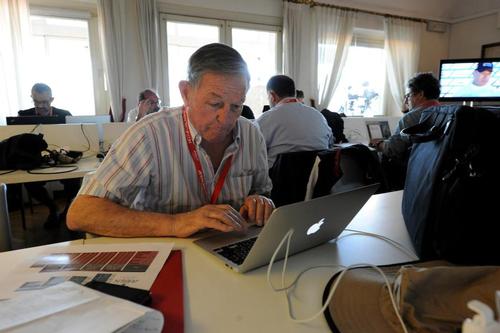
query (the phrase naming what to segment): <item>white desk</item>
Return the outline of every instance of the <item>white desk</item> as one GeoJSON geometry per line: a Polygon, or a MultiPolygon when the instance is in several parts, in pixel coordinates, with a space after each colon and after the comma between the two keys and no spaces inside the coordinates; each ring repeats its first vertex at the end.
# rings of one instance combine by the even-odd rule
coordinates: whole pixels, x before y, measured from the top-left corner
{"type": "Polygon", "coordinates": [[[367,145],[370,140],[366,123],[373,121],[388,121],[389,127],[391,131],[391,134],[394,133],[396,127],[401,117],[387,116],[378,116],[376,117],[348,117],[344,118],[344,133],[349,142],[356,143],[362,143],[367,145]]]}
{"type": "MultiPolygon", "coordinates": [[[[99,164],[96,154],[99,150],[99,144],[97,124],[59,124],[57,125],[30,125],[0,126],[0,140],[22,133],[29,133],[35,129],[35,133],[42,133],[50,149],[55,149],[62,148],[79,151],[84,151],[84,157],[77,163],[78,169],[70,172],[49,174],[51,172],[59,172],[65,169],[55,168],[34,171],[36,172],[45,172],[45,174],[31,174],[25,171],[19,170],[9,174],[0,175],[0,183],[12,184],[39,181],[48,181],[84,177],[88,172],[95,171],[99,164]]],[[[107,150],[131,124],[129,123],[108,123],[103,125],[103,138],[105,147],[107,150]]],[[[1,174],[8,170],[0,170],[1,174]]]]}
{"type": "MultiPolygon", "coordinates": [[[[85,243],[168,242],[175,242],[177,249],[182,249],[183,254],[185,316],[184,320],[185,332],[330,332],[323,315],[312,322],[305,324],[297,324],[288,319],[286,304],[284,295],[275,293],[268,287],[266,280],[266,266],[242,275],[233,272],[192,243],[192,239],[157,238],[139,239],[94,238],[85,243]]],[[[291,280],[301,271],[312,266],[328,264],[341,264],[346,265],[364,262],[376,264],[387,264],[414,260],[383,241],[364,236],[351,236],[340,239],[338,244],[328,243],[296,255],[290,258],[287,271],[287,281],[291,280]]],[[[408,248],[413,249],[401,215],[401,205],[402,191],[374,195],[352,221],[348,228],[357,229],[380,234],[389,237],[408,248]]],[[[310,315],[320,310],[323,291],[325,285],[334,272],[333,268],[312,271],[304,275],[295,289],[292,306],[296,316],[302,318],[310,315]]],[[[39,247],[0,253],[0,281],[9,277],[9,272],[17,265],[40,252],[43,247],[39,247]]],[[[278,264],[274,274],[275,285],[280,283],[278,264]]]]}
{"type": "MultiPolygon", "coordinates": [[[[88,173],[96,170],[100,162],[94,155],[80,160],[76,165],[78,168],[73,171],[60,173],[62,171],[67,170],[72,168],[72,166],[61,166],[61,168],[52,168],[31,170],[34,172],[42,172],[45,174],[38,174],[28,173],[27,171],[19,170],[8,174],[0,175],[0,183],[11,184],[25,183],[39,181],[49,181],[84,177],[88,173]]],[[[0,173],[7,172],[2,170],[0,173]]]]}

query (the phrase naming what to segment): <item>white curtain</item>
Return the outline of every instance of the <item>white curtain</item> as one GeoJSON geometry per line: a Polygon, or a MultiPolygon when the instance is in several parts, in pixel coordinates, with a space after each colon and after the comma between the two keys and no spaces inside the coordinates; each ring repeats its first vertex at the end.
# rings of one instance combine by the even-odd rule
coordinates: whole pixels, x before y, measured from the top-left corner
{"type": "MultiPolygon", "coordinates": [[[[384,18],[385,45],[387,72],[387,77],[391,95],[394,103],[399,110],[401,110],[407,80],[416,73],[418,67],[423,23],[405,19],[393,18],[384,18]]],[[[384,109],[388,110],[388,103],[384,109]]]]}
{"type": "Polygon", "coordinates": [[[124,95],[124,83],[123,76],[125,68],[124,67],[125,42],[123,34],[125,30],[125,1],[98,0],[98,9],[99,29],[101,40],[106,71],[106,75],[111,107],[114,120],[117,121],[121,120],[122,114],[122,99],[124,95]]]}
{"type": "Polygon", "coordinates": [[[318,49],[316,61],[317,75],[317,90],[315,93],[318,111],[328,107],[335,90],[339,84],[343,68],[347,59],[348,52],[352,39],[356,16],[356,12],[318,6],[314,8],[314,21],[317,26],[317,44],[318,49]]]}
{"type": "Polygon", "coordinates": [[[30,30],[29,11],[29,4],[27,0],[2,0],[0,3],[0,46],[0,83],[0,99],[2,102],[2,108],[0,108],[0,116],[2,123],[5,116],[16,115],[21,106],[30,103],[30,93],[31,85],[28,81],[29,68],[27,67],[29,63],[27,56],[29,52],[31,34],[30,30]]]}
{"type": "Polygon", "coordinates": [[[306,101],[314,96],[316,77],[316,55],[314,43],[315,29],[313,29],[312,15],[312,11],[308,5],[291,3],[284,1],[284,21],[283,25],[284,53],[284,73],[292,78],[295,82],[297,89],[302,90],[306,101]]]}
{"type": "Polygon", "coordinates": [[[308,5],[284,2],[284,64],[285,74],[294,79],[297,88],[304,91],[305,99],[314,98],[318,109],[327,107],[335,89],[339,83],[341,72],[346,60],[355,22],[355,13],[348,11],[318,6],[312,8],[308,5]]]}
{"type": "Polygon", "coordinates": [[[136,105],[138,93],[147,88],[158,89],[160,84],[159,65],[160,61],[159,48],[158,13],[155,0],[98,0],[98,9],[99,27],[103,49],[104,62],[106,66],[107,79],[111,106],[115,121],[121,121],[127,110],[122,110],[122,98],[126,99],[126,108],[130,109],[136,105]]]}
{"type": "Polygon", "coordinates": [[[151,88],[158,90],[160,82],[159,66],[160,58],[159,52],[160,48],[159,41],[158,18],[158,13],[156,5],[156,0],[137,0],[138,23],[139,37],[144,65],[146,85],[151,88]]]}

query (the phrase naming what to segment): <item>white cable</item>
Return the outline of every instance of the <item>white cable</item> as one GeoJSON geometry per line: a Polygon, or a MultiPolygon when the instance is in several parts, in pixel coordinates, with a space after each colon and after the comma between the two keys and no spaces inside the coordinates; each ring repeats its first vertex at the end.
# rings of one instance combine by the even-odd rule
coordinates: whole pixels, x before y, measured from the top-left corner
{"type": "MultiPolygon", "coordinates": [[[[267,271],[267,281],[271,288],[276,292],[284,291],[286,296],[289,316],[294,322],[303,323],[311,321],[322,315],[328,306],[340,281],[348,270],[353,268],[368,267],[373,269],[382,275],[391,300],[391,303],[404,332],[408,333],[407,329],[397,307],[394,297],[395,290],[391,290],[390,284],[384,272],[378,267],[374,265],[365,263],[360,263],[352,265],[346,267],[341,265],[324,265],[314,266],[301,271],[289,286],[285,286],[285,280],[286,266],[289,253],[289,247],[294,230],[290,229],[284,236],[278,245],[270,260],[267,271]],[[330,267],[336,267],[341,269],[341,273],[337,278],[334,284],[331,288],[329,294],[320,311],[309,317],[304,319],[298,319],[293,316],[289,294],[289,289],[293,288],[304,273],[313,269],[322,268],[328,268],[330,267]],[[284,244],[285,240],[287,241],[281,280],[282,283],[281,288],[276,288],[271,281],[271,270],[277,255],[284,244]]],[[[344,229],[353,233],[336,238],[336,241],[351,235],[363,235],[380,239],[395,247],[411,257],[415,257],[415,254],[401,244],[387,237],[372,233],[351,229],[344,229]]]]}
{"type": "Polygon", "coordinates": [[[406,254],[410,257],[414,258],[414,260],[419,260],[415,253],[398,242],[384,236],[368,232],[352,229],[347,229],[346,227],[345,231],[349,231],[353,233],[345,235],[342,235],[336,238],[336,242],[341,239],[349,236],[358,235],[362,235],[377,238],[382,240],[392,245],[400,250],[406,254]]]}

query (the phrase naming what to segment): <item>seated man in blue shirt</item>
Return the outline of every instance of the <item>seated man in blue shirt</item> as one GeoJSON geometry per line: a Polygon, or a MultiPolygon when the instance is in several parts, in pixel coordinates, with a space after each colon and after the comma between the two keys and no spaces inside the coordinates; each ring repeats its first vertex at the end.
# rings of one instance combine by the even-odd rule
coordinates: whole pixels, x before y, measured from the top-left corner
{"type": "Polygon", "coordinates": [[[300,102],[296,97],[295,83],[290,77],[283,75],[276,75],[269,80],[266,87],[271,108],[270,110],[260,116],[256,121],[264,136],[267,147],[269,169],[273,166],[277,156],[282,153],[329,149],[333,143],[333,137],[332,132],[325,119],[319,111],[300,102]]]}

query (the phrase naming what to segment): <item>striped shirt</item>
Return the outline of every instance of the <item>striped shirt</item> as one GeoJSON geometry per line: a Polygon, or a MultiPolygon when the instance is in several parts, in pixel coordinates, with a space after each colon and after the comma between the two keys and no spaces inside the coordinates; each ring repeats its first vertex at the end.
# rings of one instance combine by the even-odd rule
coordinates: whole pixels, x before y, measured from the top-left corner
{"type": "MultiPolygon", "coordinates": [[[[172,214],[190,211],[209,203],[197,177],[196,169],[188,148],[182,120],[182,107],[162,111],[149,115],[129,128],[114,144],[95,173],[86,176],[79,194],[84,194],[107,198],[122,205],[136,210],[160,212],[172,214]]],[[[234,140],[225,151],[223,159],[216,174],[209,156],[200,145],[202,138],[189,121],[189,128],[199,156],[205,177],[206,187],[210,195],[228,157],[233,155],[232,164],[216,203],[226,203],[238,210],[246,197],[251,194],[269,194],[272,186],[268,173],[266,148],[262,134],[250,121],[240,117],[233,131],[234,140]]]]}

